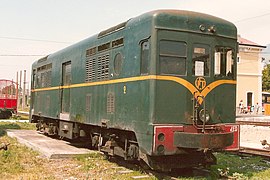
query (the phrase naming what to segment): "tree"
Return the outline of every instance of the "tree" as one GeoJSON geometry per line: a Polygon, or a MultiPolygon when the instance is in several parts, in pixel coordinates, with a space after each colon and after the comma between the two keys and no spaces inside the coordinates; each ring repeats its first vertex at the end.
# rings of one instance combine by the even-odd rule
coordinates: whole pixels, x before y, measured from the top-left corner
{"type": "Polygon", "coordinates": [[[262,90],[265,91],[269,91],[270,89],[270,64],[269,64],[266,66],[265,67],[262,72],[262,90]]]}

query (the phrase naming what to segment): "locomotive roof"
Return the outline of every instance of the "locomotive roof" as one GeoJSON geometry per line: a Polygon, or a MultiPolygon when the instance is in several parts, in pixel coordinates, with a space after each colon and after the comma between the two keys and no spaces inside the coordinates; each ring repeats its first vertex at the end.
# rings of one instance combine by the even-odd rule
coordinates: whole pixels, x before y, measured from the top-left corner
{"type": "MultiPolygon", "coordinates": [[[[153,25],[157,28],[162,28],[176,30],[185,31],[189,31],[197,33],[209,34],[213,34],[209,28],[214,27],[216,31],[215,31],[214,35],[227,37],[230,38],[237,39],[237,31],[236,26],[232,23],[226,20],[210,15],[202,13],[183,10],[154,10],[156,11],[151,11],[133,19],[136,20],[142,21],[145,19],[149,19],[149,18],[153,20],[153,25]],[[200,27],[204,26],[205,30],[200,29],[200,27]]],[[[133,18],[131,21],[132,22],[133,18]]]]}
{"type": "Polygon", "coordinates": [[[156,10],[148,12],[115,26],[101,32],[84,40],[70,46],[64,49],[40,59],[33,63],[33,66],[35,66],[44,60],[45,60],[62,53],[73,49],[73,47],[78,47],[82,45],[92,41],[96,41],[97,39],[101,38],[128,27],[132,28],[132,27],[137,25],[141,23],[149,23],[152,27],[152,28],[173,30],[178,31],[190,32],[203,34],[207,34],[226,37],[228,38],[237,39],[237,32],[236,28],[234,24],[230,22],[220,18],[206,14],[196,12],[181,10],[156,10]],[[211,27],[215,29],[215,32],[211,31],[211,27]]]}

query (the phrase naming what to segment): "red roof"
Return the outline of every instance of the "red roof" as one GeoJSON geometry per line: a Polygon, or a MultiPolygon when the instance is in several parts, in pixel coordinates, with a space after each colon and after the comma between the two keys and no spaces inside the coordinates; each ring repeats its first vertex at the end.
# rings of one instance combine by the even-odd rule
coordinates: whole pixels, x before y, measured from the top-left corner
{"type": "Polygon", "coordinates": [[[241,37],[242,36],[238,36],[238,42],[240,45],[244,45],[253,46],[265,48],[265,46],[263,46],[251,41],[241,37]]]}

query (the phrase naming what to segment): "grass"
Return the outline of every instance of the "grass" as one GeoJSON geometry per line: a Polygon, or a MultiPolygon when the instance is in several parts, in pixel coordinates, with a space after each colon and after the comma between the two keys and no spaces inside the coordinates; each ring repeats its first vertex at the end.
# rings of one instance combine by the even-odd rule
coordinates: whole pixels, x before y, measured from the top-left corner
{"type": "Polygon", "coordinates": [[[13,123],[5,122],[1,122],[0,125],[0,142],[3,143],[10,144],[7,151],[1,150],[0,153],[0,179],[18,179],[18,177],[22,177],[22,175],[28,179],[38,179],[38,175],[40,175],[40,174],[36,172],[42,172],[42,169],[40,165],[43,163],[41,159],[37,158],[38,154],[38,153],[30,149],[25,146],[20,144],[14,139],[7,136],[6,135],[5,129],[34,129],[34,124],[24,123],[18,123],[20,122],[13,123]]]}
{"type": "Polygon", "coordinates": [[[0,120],[0,137],[6,135],[6,131],[4,130],[9,129],[21,129],[32,130],[36,129],[35,126],[35,124],[31,124],[26,122],[21,123],[23,122],[13,122],[15,123],[11,122],[13,123],[9,122],[1,122],[0,120]]]}
{"type": "Polygon", "coordinates": [[[28,177],[32,177],[36,174],[36,170],[39,171],[41,170],[39,168],[42,163],[41,160],[35,157],[39,154],[38,153],[29,149],[28,148],[17,143],[16,140],[8,138],[1,138],[1,142],[3,140],[10,143],[11,144],[8,149],[7,151],[0,151],[0,177],[4,179],[11,179],[21,174],[28,174],[28,177]]]}
{"type": "MultiPolygon", "coordinates": [[[[129,167],[124,166],[129,164],[121,165],[120,165],[112,160],[113,161],[109,161],[104,158],[104,156],[99,153],[92,153],[90,154],[77,156],[76,159],[82,166],[83,171],[87,172],[88,176],[90,174],[92,179],[98,179],[102,176],[102,179],[134,179],[131,177],[136,176],[146,176],[147,174],[143,172],[141,168],[139,166],[135,166],[133,165],[129,167]]],[[[157,178],[153,176],[148,176],[150,177],[144,178],[149,180],[153,179],[157,179],[157,178]]]]}
{"type": "Polygon", "coordinates": [[[266,177],[270,177],[270,162],[265,161],[263,158],[256,156],[255,157],[249,156],[239,156],[234,154],[228,153],[217,153],[216,155],[218,162],[216,163],[218,164],[211,167],[211,176],[214,177],[219,177],[221,173],[222,174],[226,177],[237,177],[237,179],[250,179],[254,178],[255,179],[260,177],[260,179],[264,179],[266,177]]]}
{"type": "Polygon", "coordinates": [[[23,120],[28,120],[29,118],[29,116],[27,115],[20,115],[20,119],[23,120]]]}
{"type": "Polygon", "coordinates": [[[0,150],[0,179],[40,179],[42,176],[42,179],[68,179],[74,177],[78,177],[78,179],[113,179],[131,179],[131,176],[142,175],[140,171],[135,171],[128,173],[119,173],[119,170],[128,170],[125,168],[121,167],[115,163],[105,160],[103,156],[98,152],[93,153],[84,155],[77,156],[73,159],[59,160],[52,160],[44,159],[39,157],[39,153],[32,150],[23,145],[19,144],[16,140],[7,136],[5,130],[8,129],[27,129],[31,130],[35,129],[35,124],[24,123],[18,122],[13,123],[7,122],[0,122],[0,143],[6,143],[10,144],[7,151],[0,150]]]}
{"type": "MultiPolygon", "coordinates": [[[[0,150],[0,179],[70,179],[74,178],[81,179],[132,179],[132,176],[139,176],[146,175],[144,171],[138,166],[127,166],[111,161],[106,160],[103,155],[97,152],[89,154],[77,156],[73,159],[51,160],[40,158],[38,153],[20,144],[14,139],[6,136],[5,129],[35,129],[35,124],[23,123],[18,122],[14,123],[4,122],[0,122],[0,143],[9,143],[8,151],[0,150]]],[[[215,179],[224,178],[226,179],[231,178],[243,180],[248,179],[268,179],[270,176],[270,163],[259,157],[243,157],[229,153],[215,153],[218,165],[211,166],[209,174],[199,175],[194,174],[189,176],[182,176],[178,174],[179,179],[215,179]]],[[[151,175],[145,179],[161,179],[156,175],[151,175]]]]}

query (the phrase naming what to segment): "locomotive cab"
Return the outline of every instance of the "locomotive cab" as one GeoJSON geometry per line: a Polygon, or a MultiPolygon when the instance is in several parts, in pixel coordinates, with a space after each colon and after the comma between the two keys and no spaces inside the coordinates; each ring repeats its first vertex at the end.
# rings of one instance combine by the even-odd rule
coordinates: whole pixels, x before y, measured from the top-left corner
{"type": "Polygon", "coordinates": [[[239,126],[235,124],[235,105],[236,77],[236,52],[237,48],[236,35],[236,30],[233,25],[220,19],[214,19],[210,22],[207,16],[199,20],[194,16],[190,16],[188,21],[180,20],[182,17],[173,17],[176,22],[182,21],[180,26],[178,23],[170,24],[164,18],[163,14],[159,14],[160,17],[156,16],[156,48],[153,48],[155,59],[150,59],[156,63],[156,80],[153,89],[155,93],[154,115],[153,122],[154,130],[153,149],[151,158],[147,159],[149,164],[159,164],[157,168],[180,167],[185,167],[186,163],[203,164],[215,164],[216,160],[211,151],[222,150],[232,146],[236,150],[239,146],[239,126]],[[185,156],[185,154],[191,154],[196,158],[192,161],[185,156]],[[162,167],[160,165],[163,160],[161,157],[166,157],[167,163],[162,167]],[[181,159],[184,163],[174,163],[174,159],[181,159]],[[222,29],[221,23],[226,23],[227,27],[222,29]],[[231,37],[226,37],[228,32],[231,37]],[[189,29],[185,32],[183,28],[189,29]]]}

